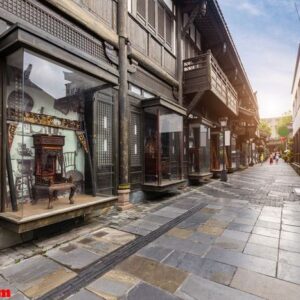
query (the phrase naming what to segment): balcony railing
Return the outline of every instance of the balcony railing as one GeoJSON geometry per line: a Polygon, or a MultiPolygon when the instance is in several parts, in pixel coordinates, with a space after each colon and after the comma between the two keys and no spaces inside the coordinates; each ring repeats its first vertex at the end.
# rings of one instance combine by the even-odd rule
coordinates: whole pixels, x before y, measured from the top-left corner
{"type": "Polygon", "coordinates": [[[183,61],[183,67],[184,73],[183,77],[184,83],[184,94],[196,93],[202,90],[204,92],[207,90],[209,90],[215,94],[230,110],[236,114],[238,114],[238,100],[237,93],[229,81],[227,77],[210,51],[206,53],[183,61]]]}

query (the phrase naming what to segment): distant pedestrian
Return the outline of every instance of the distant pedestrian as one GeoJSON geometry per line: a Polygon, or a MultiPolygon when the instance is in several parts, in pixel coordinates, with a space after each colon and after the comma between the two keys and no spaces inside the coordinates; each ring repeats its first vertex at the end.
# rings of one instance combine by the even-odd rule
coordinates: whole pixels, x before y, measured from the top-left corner
{"type": "Polygon", "coordinates": [[[270,165],[274,164],[273,163],[273,155],[271,153],[269,160],[270,165]]]}
{"type": "Polygon", "coordinates": [[[278,164],[279,158],[279,153],[277,151],[275,158],[276,164],[278,164]]]}
{"type": "Polygon", "coordinates": [[[262,167],[264,160],[264,155],[262,152],[260,156],[260,161],[262,167]]]}

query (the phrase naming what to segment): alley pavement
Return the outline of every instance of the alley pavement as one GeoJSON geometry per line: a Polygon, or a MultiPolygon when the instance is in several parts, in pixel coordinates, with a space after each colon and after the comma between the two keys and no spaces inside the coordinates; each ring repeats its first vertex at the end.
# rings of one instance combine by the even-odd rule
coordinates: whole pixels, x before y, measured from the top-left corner
{"type": "Polygon", "coordinates": [[[136,209],[135,217],[123,222],[89,226],[47,240],[34,242],[27,247],[20,247],[12,253],[8,251],[0,252],[0,289],[11,289],[13,299],[34,299],[47,296],[52,291],[59,290],[63,284],[72,284],[73,294],[67,297],[72,300],[91,299],[165,300],[172,299],[300,299],[300,197],[294,193],[294,188],[300,187],[300,178],[288,164],[282,161],[277,165],[258,165],[230,175],[227,183],[216,180],[162,203],[144,204],[150,209],[136,209]],[[93,265],[103,262],[118,250],[121,254],[123,248],[142,238],[148,242],[137,248],[136,252],[123,259],[97,278],[85,283],[80,278],[83,273],[88,274],[93,265]],[[163,228],[169,228],[157,238],[151,241],[151,236],[163,228]],[[177,223],[175,221],[191,212],[189,216],[177,223]],[[24,251],[31,254],[25,256],[24,251]]]}

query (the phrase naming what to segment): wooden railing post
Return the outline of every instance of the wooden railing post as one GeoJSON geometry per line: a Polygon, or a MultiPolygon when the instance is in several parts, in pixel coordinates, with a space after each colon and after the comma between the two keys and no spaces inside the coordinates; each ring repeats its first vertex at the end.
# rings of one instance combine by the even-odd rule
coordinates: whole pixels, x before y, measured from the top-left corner
{"type": "Polygon", "coordinates": [[[211,80],[212,82],[212,67],[211,69],[212,63],[212,54],[210,48],[207,52],[206,57],[207,71],[208,81],[210,89],[211,89],[212,85],[211,80]]]}

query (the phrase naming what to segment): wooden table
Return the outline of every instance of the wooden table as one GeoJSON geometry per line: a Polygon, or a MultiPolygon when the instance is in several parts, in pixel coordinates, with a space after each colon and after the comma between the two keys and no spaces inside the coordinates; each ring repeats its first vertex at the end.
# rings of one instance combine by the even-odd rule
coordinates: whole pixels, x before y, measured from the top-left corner
{"type": "Polygon", "coordinates": [[[57,199],[58,190],[59,191],[63,191],[70,190],[69,199],[70,204],[74,204],[74,202],[73,198],[75,193],[76,187],[74,183],[71,183],[67,182],[65,183],[61,183],[49,185],[50,186],[44,185],[34,185],[33,188],[33,203],[34,205],[37,201],[36,193],[39,191],[45,191],[48,193],[49,201],[48,205],[48,209],[52,209],[54,207],[53,206],[52,202],[57,199]]]}

